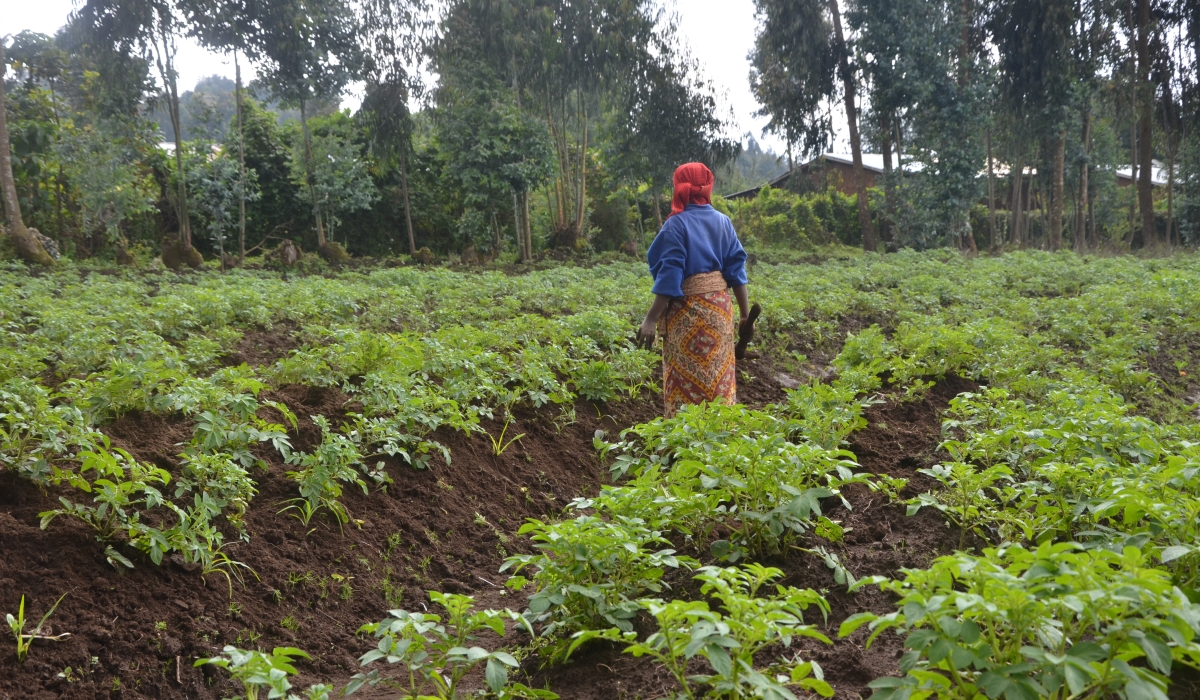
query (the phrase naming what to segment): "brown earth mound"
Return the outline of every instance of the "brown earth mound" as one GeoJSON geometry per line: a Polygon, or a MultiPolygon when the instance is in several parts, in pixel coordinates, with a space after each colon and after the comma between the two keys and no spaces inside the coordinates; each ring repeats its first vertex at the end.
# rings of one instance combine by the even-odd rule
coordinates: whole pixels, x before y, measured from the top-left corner
{"type": "MultiPolygon", "coordinates": [[[[231,545],[231,555],[254,569],[242,585],[213,575],[206,581],[177,563],[135,559],[136,569],[119,571],[105,562],[104,547],[82,523],[62,517],[40,531],[38,513],[55,507],[57,493],[43,493],[26,481],[0,471],[0,612],[15,612],[22,594],[27,597],[27,616],[36,620],[61,593],[69,593],[49,623],[54,633],[71,632],[67,642],[36,644],[27,662],[18,666],[11,651],[0,651],[0,699],[109,697],[222,698],[241,692],[222,670],[192,668],[192,661],[233,643],[245,647],[299,646],[313,655],[297,685],[322,679],[345,681],[359,669],[356,658],[371,645],[354,634],[362,623],[379,619],[390,608],[422,609],[428,589],[475,594],[481,607],[522,609],[524,598],[505,594],[497,569],[506,555],[530,549],[516,531],[527,517],[555,517],[573,497],[594,492],[607,476],[591,445],[595,430],[615,431],[658,415],[658,395],[597,407],[580,401],[576,422],[559,430],[546,412],[519,414],[508,435],[526,434],[499,456],[485,436],[440,432],[434,437],[450,448],[453,460],[419,472],[397,461],[387,466],[396,483],[383,492],[346,491],[344,503],[361,524],[340,530],[330,518],[313,519],[310,533],[297,519],[279,513],[280,503],[297,493],[278,458],[262,452],[271,469],[254,473],[260,491],[245,518],[250,541],[231,545]]],[[[900,566],[919,566],[958,540],[929,512],[913,519],[863,488],[847,493],[854,510],[835,509],[832,516],[851,528],[838,554],[855,575],[891,574],[900,566]]],[[[948,399],[971,384],[947,379],[919,403],[878,405],[867,412],[872,426],[853,437],[851,447],[868,470],[908,477],[933,460],[940,433],[938,417],[948,399]]],[[[532,672],[531,682],[570,698],[657,697],[671,682],[663,671],[615,650],[596,647],[566,666],[532,672]]],[[[170,471],[193,426],[181,419],[134,412],[105,428],[115,445],[170,471]]],[[[865,682],[894,670],[898,643],[882,642],[865,653],[858,637],[830,648],[804,647],[823,666],[842,697],[866,696],[865,682]]],[[[820,560],[798,552],[772,564],[785,569],[788,584],[826,589],[834,609],[827,626],[832,637],[842,618],[863,608],[886,612],[892,602],[880,592],[844,595],[820,560]]],[[[355,406],[339,391],[291,385],[264,396],[285,403],[302,421],[292,440],[298,448],[310,449],[320,437],[308,416],[322,413],[334,423],[355,406]]],[[[758,406],[783,396],[767,365],[750,362],[743,394],[749,404],[758,406]]],[[[501,426],[485,422],[484,429],[497,436],[501,426]]]]}

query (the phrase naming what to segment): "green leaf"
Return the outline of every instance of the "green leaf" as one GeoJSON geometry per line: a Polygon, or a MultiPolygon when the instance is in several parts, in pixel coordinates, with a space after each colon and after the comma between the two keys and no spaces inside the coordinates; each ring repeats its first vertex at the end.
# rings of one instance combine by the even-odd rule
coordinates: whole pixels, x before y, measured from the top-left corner
{"type": "Polygon", "coordinates": [[[852,615],[842,622],[839,628],[838,634],[839,638],[843,638],[852,634],[863,625],[878,619],[878,616],[869,612],[861,612],[852,615]]]}
{"type": "Polygon", "coordinates": [[[1188,546],[1175,545],[1163,549],[1160,553],[1160,561],[1165,564],[1189,554],[1193,551],[1193,548],[1188,546]]]}
{"type": "Polygon", "coordinates": [[[499,694],[507,683],[508,674],[506,666],[498,659],[493,657],[488,659],[485,671],[485,679],[490,689],[495,693],[499,694]]]}
{"type": "Polygon", "coordinates": [[[1136,640],[1146,656],[1147,660],[1154,669],[1163,674],[1169,674],[1172,666],[1172,655],[1169,647],[1159,638],[1151,634],[1147,634],[1140,639],[1136,640]]]}
{"type": "Polygon", "coordinates": [[[705,656],[718,674],[727,678],[732,676],[733,668],[733,662],[728,652],[722,647],[716,644],[711,643],[705,646],[704,651],[705,656]]]}

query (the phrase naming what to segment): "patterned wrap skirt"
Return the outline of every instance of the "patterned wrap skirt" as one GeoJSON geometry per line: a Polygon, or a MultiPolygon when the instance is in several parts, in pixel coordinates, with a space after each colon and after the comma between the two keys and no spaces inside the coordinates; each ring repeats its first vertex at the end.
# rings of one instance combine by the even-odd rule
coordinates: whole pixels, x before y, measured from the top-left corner
{"type": "Polygon", "coordinates": [[[673,299],[664,315],[664,415],[670,419],[682,405],[719,401],[729,404],[736,403],[735,325],[732,299],[726,282],[720,271],[691,276],[683,282],[684,297],[673,299]]]}

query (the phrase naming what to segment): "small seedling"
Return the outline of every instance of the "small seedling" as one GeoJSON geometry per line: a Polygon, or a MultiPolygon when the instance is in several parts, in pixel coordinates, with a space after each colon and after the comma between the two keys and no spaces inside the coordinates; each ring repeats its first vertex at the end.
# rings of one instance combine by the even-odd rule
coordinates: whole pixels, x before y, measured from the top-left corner
{"type": "Polygon", "coordinates": [[[155,623],[154,627],[156,631],[164,631],[167,629],[167,625],[166,621],[159,621],[155,623]]]}
{"type": "Polygon", "coordinates": [[[489,433],[489,439],[491,442],[494,456],[500,456],[514,443],[525,437],[524,433],[518,435],[505,442],[505,437],[507,430],[511,423],[511,416],[505,423],[499,438],[494,438],[489,433]]]}
{"type": "Polygon", "coordinates": [[[397,532],[388,536],[387,541],[387,548],[381,558],[385,561],[388,561],[395,550],[401,546],[403,540],[401,533],[397,532]]]}
{"type": "Polygon", "coordinates": [[[6,614],[6,620],[15,637],[16,643],[16,654],[18,662],[24,662],[28,655],[30,647],[34,639],[40,639],[54,641],[62,641],[70,636],[68,632],[54,636],[43,636],[41,632],[44,625],[67,594],[65,592],[41,619],[31,634],[24,634],[25,620],[25,597],[21,597],[18,614],[15,618],[10,614],[6,614]]]}
{"type": "Polygon", "coordinates": [[[294,633],[298,631],[300,626],[298,621],[293,616],[289,615],[282,619],[280,623],[280,626],[294,633]]]}

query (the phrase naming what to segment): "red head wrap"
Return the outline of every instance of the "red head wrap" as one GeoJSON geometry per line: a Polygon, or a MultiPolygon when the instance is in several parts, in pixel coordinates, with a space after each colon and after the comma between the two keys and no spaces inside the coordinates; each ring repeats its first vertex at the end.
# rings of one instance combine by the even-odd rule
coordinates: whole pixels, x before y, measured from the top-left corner
{"type": "Polygon", "coordinates": [[[705,205],[710,204],[714,180],[713,173],[702,163],[694,162],[681,165],[675,170],[673,179],[674,187],[674,194],[672,204],[672,216],[681,213],[688,204],[696,204],[705,205]]]}

